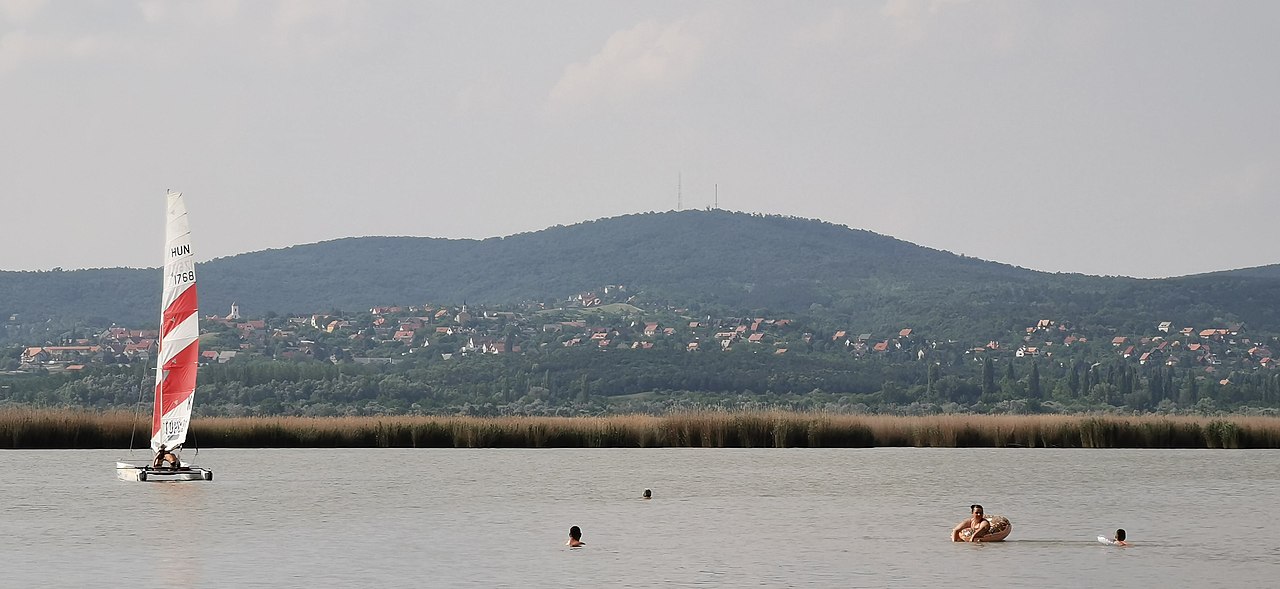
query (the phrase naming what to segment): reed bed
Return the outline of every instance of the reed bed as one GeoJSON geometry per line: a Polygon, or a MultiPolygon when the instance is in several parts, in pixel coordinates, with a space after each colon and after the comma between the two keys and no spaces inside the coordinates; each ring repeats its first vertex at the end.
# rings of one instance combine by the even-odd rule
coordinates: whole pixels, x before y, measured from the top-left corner
{"type": "MultiPolygon", "coordinates": [[[[1280,418],[1236,416],[1216,417],[1169,416],[1017,415],[978,415],[896,416],[777,412],[731,412],[705,411],[658,416],[632,415],[601,417],[508,417],[486,418],[453,416],[200,418],[193,422],[188,447],[415,447],[427,448],[586,447],[962,447],[1162,448],[1280,448],[1280,418]]],[[[56,448],[126,448],[147,446],[149,418],[122,413],[8,409],[0,411],[0,448],[17,449],[56,448]]]]}

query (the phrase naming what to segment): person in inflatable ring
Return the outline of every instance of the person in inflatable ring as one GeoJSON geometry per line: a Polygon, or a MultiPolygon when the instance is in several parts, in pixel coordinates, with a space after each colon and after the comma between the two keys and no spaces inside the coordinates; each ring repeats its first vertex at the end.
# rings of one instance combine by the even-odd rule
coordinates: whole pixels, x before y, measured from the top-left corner
{"type": "Polygon", "coordinates": [[[961,532],[966,529],[972,529],[972,532],[967,541],[972,542],[978,542],[982,541],[982,537],[990,530],[990,522],[985,520],[983,507],[977,503],[970,506],[971,512],[971,517],[960,522],[952,531],[952,542],[961,542],[966,541],[961,536],[961,532]]]}

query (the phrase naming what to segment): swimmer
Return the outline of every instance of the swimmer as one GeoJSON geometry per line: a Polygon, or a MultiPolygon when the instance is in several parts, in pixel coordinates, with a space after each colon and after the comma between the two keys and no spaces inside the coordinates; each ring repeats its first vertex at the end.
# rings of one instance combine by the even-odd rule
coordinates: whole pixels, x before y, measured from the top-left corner
{"type": "Polygon", "coordinates": [[[978,542],[982,541],[982,537],[990,530],[990,522],[985,520],[983,506],[976,504],[970,506],[971,512],[971,517],[962,521],[954,528],[951,536],[953,542],[962,542],[967,541],[961,537],[961,532],[966,529],[972,530],[967,542],[978,542]]]}
{"type": "Polygon", "coordinates": [[[642,499],[647,500],[651,499],[652,495],[651,490],[649,489],[645,489],[642,495],[642,499]]]}
{"type": "Polygon", "coordinates": [[[1125,529],[1117,529],[1113,538],[1112,543],[1118,546],[1130,546],[1125,540],[1127,535],[1125,529]]]}
{"type": "Polygon", "coordinates": [[[575,525],[570,528],[569,534],[569,538],[565,545],[572,547],[578,547],[583,546],[586,544],[581,541],[581,531],[579,527],[575,525]]]}

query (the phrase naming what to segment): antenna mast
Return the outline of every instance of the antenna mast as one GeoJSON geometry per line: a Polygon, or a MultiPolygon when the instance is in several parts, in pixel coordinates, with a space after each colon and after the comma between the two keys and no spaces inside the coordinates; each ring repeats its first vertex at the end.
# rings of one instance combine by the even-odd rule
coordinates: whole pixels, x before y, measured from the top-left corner
{"type": "Polygon", "coordinates": [[[677,211],[682,210],[682,174],[678,172],[677,191],[677,211]]]}
{"type": "Polygon", "coordinates": [[[718,209],[718,183],[714,184],[714,204],[713,208],[718,209]]]}

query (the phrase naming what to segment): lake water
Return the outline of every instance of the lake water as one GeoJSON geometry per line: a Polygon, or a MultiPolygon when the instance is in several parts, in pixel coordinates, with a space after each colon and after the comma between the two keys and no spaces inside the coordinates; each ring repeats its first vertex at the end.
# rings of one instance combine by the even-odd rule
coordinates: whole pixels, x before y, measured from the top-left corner
{"type": "Polygon", "coordinates": [[[1,451],[0,584],[10,587],[130,586],[135,587],[820,587],[1025,586],[1274,586],[1280,572],[1280,452],[1207,450],[895,449],[616,449],[470,450],[406,449],[206,450],[183,458],[216,471],[213,483],[132,483],[115,480],[114,461],[129,454],[115,451],[1,451]],[[1013,521],[1013,534],[1002,544],[952,544],[948,532],[974,502],[1013,521]],[[1128,529],[1131,548],[1103,546],[1094,539],[1119,527],[1128,529]],[[570,550],[563,545],[570,525],[581,525],[586,548],[570,550]],[[655,493],[651,502],[638,499],[646,487],[655,493]]]}

